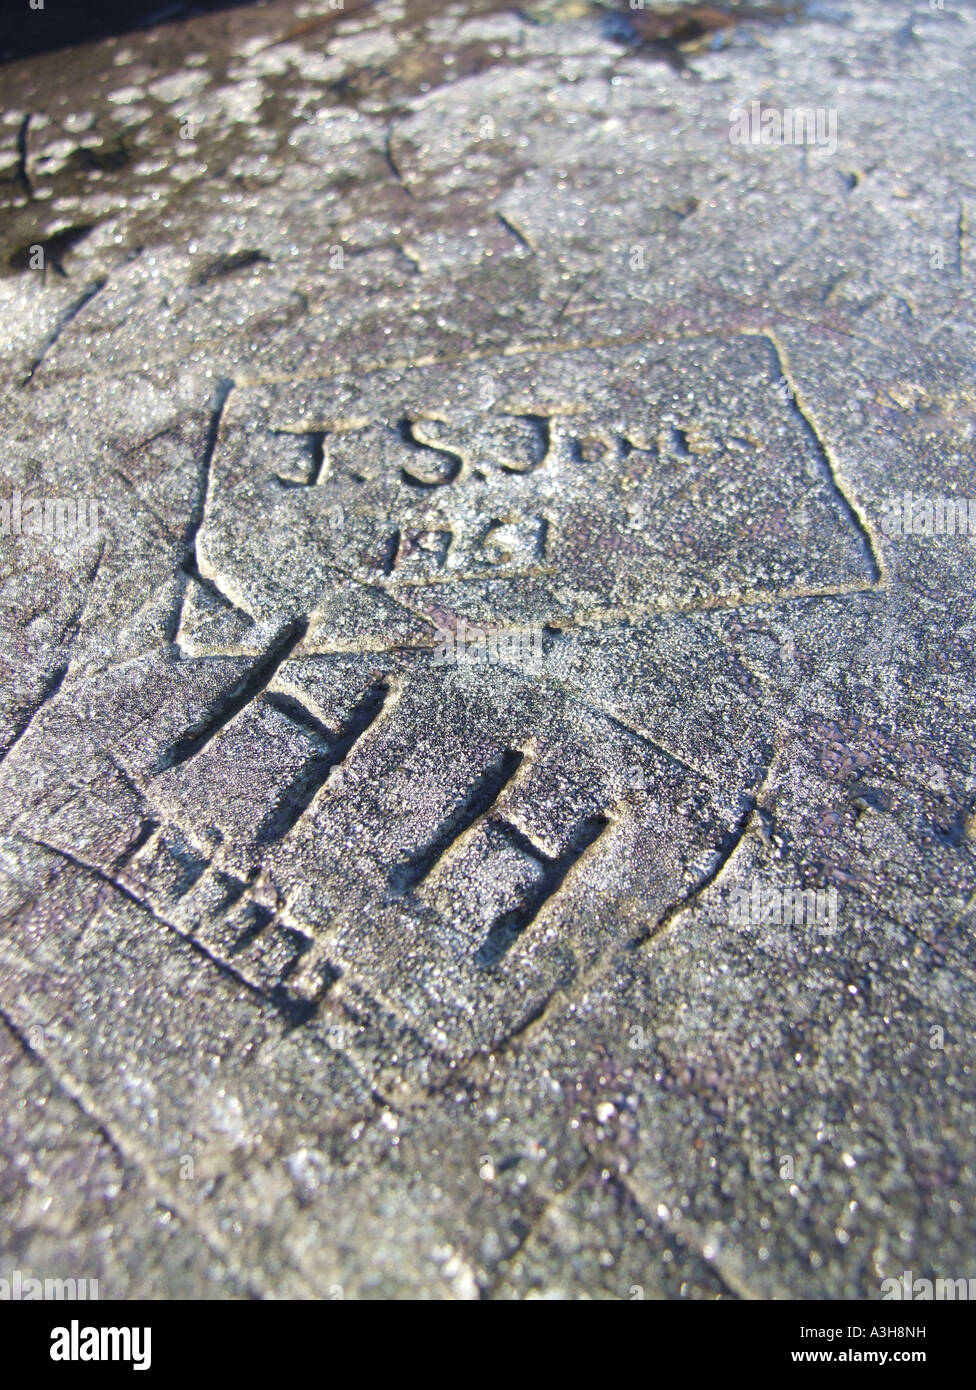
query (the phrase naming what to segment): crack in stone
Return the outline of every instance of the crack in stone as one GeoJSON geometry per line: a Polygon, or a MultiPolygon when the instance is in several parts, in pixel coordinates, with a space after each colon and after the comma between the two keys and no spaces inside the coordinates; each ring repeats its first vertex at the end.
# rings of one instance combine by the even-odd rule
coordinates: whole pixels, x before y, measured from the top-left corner
{"type": "Polygon", "coordinates": [[[6,747],[0,750],[0,764],[6,759],[20,741],[28,732],[37,715],[44,706],[58,695],[69,669],[70,662],[63,660],[45,680],[40,698],[21,727],[15,732],[13,737],[6,747]]]}
{"type": "Polygon", "coordinates": [[[885,574],[884,561],[877,539],[869,522],[849,486],[839,473],[828,446],[818,430],[809,412],[798,396],[786,350],[779,342],[773,330],[767,330],[765,335],[773,350],[779,378],[789,382],[791,404],[813,445],[829,485],[848,518],[861,539],[867,559],[873,570],[872,584],[876,586],[882,582],[885,574]]]}
{"type": "Polygon", "coordinates": [[[393,129],[387,132],[383,150],[384,158],[398,186],[402,189],[406,196],[412,199],[414,194],[403,175],[393,151],[393,129]]]}
{"type": "Polygon", "coordinates": [[[29,201],[33,200],[34,192],[28,166],[28,143],[29,129],[33,113],[27,112],[24,117],[18,130],[17,139],[17,162],[16,177],[29,201]]]}
{"type": "MultiPolygon", "coordinates": [[[[99,1110],[94,1094],[64,1068],[55,1065],[51,1057],[34,1050],[4,1007],[0,1006],[0,1019],[30,1059],[47,1073],[59,1092],[73,1104],[84,1118],[109,1146],[123,1168],[136,1173],[161,1206],[174,1212],[187,1229],[197,1234],[235,1280],[253,1298],[263,1299],[272,1296],[274,1291],[255,1282],[251,1276],[236,1266],[231,1257],[232,1244],[213,1226],[200,1218],[199,1212],[181,1200],[176,1191],[158,1172],[148,1151],[131,1135],[121,1138],[114,1123],[99,1110]]],[[[299,1271],[290,1265],[290,1271],[305,1290],[305,1296],[314,1296],[299,1271]]]]}
{"type": "Polygon", "coordinates": [[[69,325],[74,321],[83,310],[104,288],[108,282],[108,277],[103,277],[90,284],[81,294],[59,317],[53,330],[48,337],[40,353],[32,363],[21,383],[21,387],[27,387],[33,379],[37,371],[69,325]]]}

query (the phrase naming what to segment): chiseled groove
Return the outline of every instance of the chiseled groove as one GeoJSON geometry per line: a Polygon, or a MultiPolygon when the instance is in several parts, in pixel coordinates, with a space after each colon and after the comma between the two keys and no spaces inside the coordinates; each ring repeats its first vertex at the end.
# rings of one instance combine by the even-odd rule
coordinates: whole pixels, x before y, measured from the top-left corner
{"type": "Polygon", "coordinates": [[[244,989],[262,1006],[281,1014],[285,1011],[281,999],[249,978],[234,966],[213,952],[192,932],[183,928],[163,915],[152,902],[142,897],[122,880],[116,878],[98,865],[43,839],[28,839],[28,843],[59,857],[75,869],[88,874],[146,913],[152,920],[178,937],[195,953],[214,967],[224,979],[244,989]]]}
{"type": "MultiPolygon", "coordinates": [[[[313,755],[298,775],[282,794],[278,803],[267,815],[258,830],[256,840],[261,846],[276,843],[287,835],[311,804],[333,769],[347,758],[353,747],[382,714],[390,693],[390,685],[386,677],[375,680],[338,730],[338,734],[325,745],[320,753],[313,755]]],[[[272,694],[268,698],[282,713],[321,739],[325,727],[297,701],[287,696],[272,694]]]]}
{"type": "Polygon", "coordinates": [[[712,869],[699,879],[687,893],[674,902],[648,927],[628,943],[630,949],[639,949],[662,932],[675,917],[694,904],[702,894],[716,882],[732,859],[746,835],[753,815],[758,806],[757,794],[747,798],[742,812],[737,822],[722,839],[718,847],[716,861],[712,869]]]}
{"type": "Polygon", "coordinates": [[[187,761],[201,752],[217,733],[261,693],[307,633],[308,621],[305,617],[290,622],[264,655],[255,662],[243,678],[215,703],[209,712],[186,731],[160,757],[154,770],[158,773],[187,761]]]}
{"type": "MultiPolygon", "coordinates": [[[[304,489],[317,486],[322,482],[326,459],[325,445],[328,433],[326,430],[311,430],[298,433],[306,440],[307,458],[306,478],[298,479],[290,478],[277,473],[274,475],[278,483],[287,490],[304,489]]],[[[295,432],[288,430],[274,431],[274,433],[294,436],[295,432]]]]}
{"type": "Polygon", "coordinates": [[[481,818],[487,814],[517,773],[526,755],[521,751],[508,749],[484,770],[451,811],[428,844],[394,865],[389,874],[390,885],[395,891],[406,892],[414,888],[427,877],[453,844],[481,818]]]}
{"type": "Polygon", "coordinates": [[[195,579],[231,608],[236,606],[220,589],[215,581],[205,578],[200,570],[197,548],[197,539],[204,522],[211,484],[213,463],[225,410],[235,383],[229,378],[224,378],[218,383],[209,422],[200,466],[197,490],[190,516],[183,538],[184,556],[180,566],[184,581],[172,625],[171,640],[175,640],[182,626],[188,579],[195,579]]]}
{"type": "Polygon", "coordinates": [[[415,435],[415,422],[404,416],[398,421],[397,429],[400,439],[419,455],[437,456],[448,461],[444,477],[430,479],[412,471],[404,465],[400,470],[400,475],[403,482],[412,487],[419,489],[433,489],[453,482],[461,473],[464,463],[462,456],[454,451],[437,445],[430,445],[415,435]]]}
{"type": "Polygon", "coordinates": [[[507,821],[499,820],[494,822],[514,846],[541,866],[543,873],[537,884],[528,889],[521,903],[500,915],[493,923],[477,955],[478,965],[489,969],[496,966],[517,937],[534,921],[544,906],[558,891],[572,869],[603,834],[611,822],[602,812],[585,817],[579,824],[566,847],[556,858],[548,856],[518,828],[507,821]]]}

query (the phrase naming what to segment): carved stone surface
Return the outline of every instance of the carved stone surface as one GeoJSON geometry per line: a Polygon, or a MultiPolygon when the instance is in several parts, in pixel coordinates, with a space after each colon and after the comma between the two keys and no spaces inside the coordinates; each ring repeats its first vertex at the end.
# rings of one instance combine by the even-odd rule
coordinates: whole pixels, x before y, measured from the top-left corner
{"type": "Polygon", "coordinates": [[[693,49],[627,46],[598,13],[435,5],[240,10],[7,67],[0,156],[3,475],[0,551],[0,1133],[3,1263],[41,1277],[97,1278],[105,1296],[876,1297],[889,1275],[965,1277],[973,1239],[976,763],[972,648],[976,513],[945,506],[975,497],[972,254],[975,7],[932,12],[856,1],[788,24],[750,20],[693,49]],[[730,139],[751,106],[833,112],[834,146],[730,139]]]}

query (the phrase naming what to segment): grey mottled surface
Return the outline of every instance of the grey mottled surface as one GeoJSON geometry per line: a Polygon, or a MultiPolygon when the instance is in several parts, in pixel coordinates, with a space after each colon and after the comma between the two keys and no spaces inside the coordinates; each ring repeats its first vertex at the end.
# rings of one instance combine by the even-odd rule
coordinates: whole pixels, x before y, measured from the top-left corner
{"type": "Polygon", "coordinates": [[[0,538],[0,1184],[3,1264],[42,1277],[98,1278],[102,1296],[877,1297],[887,1275],[969,1276],[973,1238],[976,751],[972,646],[976,552],[968,536],[887,535],[881,523],[890,494],[975,498],[972,211],[976,201],[976,7],[848,0],[791,23],[750,23],[671,62],[617,42],[582,5],[559,16],[383,5],[275,43],[297,17],[281,3],[10,66],[3,72],[1,302],[3,498],[98,499],[99,534],[69,543],[31,534],[0,538]],[[730,143],[730,111],[748,102],[837,111],[837,150],[730,143]],[[438,662],[438,641],[461,620],[540,639],[537,664],[438,662]],[[836,889],[833,924],[733,921],[734,892],[836,889]]]}

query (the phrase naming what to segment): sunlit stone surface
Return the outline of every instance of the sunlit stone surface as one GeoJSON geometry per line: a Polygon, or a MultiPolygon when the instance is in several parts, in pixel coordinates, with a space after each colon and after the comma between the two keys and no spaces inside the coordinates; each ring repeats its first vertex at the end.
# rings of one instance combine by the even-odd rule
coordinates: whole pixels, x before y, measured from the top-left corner
{"type": "Polygon", "coordinates": [[[976,10],[850,0],[791,22],[748,22],[683,48],[629,46],[601,11],[549,5],[521,15],[474,4],[242,10],[7,66],[0,151],[3,485],[0,491],[0,1182],[7,1264],[38,1276],[98,1278],[102,1297],[146,1296],[879,1297],[884,1277],[970,1272],[974,1178],[974,508],[973,254],[976,10]]]}

